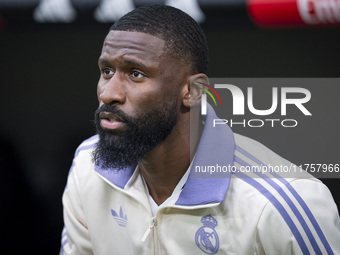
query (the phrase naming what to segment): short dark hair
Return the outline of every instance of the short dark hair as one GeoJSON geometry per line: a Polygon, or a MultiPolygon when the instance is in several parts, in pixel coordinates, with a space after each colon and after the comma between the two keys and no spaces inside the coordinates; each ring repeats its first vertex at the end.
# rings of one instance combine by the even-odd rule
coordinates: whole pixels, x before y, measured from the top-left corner
{"type": "Polygon", "coordinates": [[[150,5],[134,9],[134,10],[126,14],[113,24],[110,30],[129,31],[141,32],[156,36],[164,40],[165,42],[165,50],[172,56],[184,62],[192,65],[193,69],[199,73],[203,73],[207,74],[208,68],[208,47],[205,35],[202,29],[192,17],[178,9],[170,6],[162,5],[150,5]]]}

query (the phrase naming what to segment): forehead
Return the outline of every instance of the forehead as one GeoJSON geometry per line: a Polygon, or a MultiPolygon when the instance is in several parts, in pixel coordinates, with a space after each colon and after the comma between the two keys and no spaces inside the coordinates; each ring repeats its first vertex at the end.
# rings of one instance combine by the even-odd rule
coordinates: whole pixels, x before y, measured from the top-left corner
{"type": "Polygon", "coordinates": [[[102,52],[101,56],[114,57],[127,57],[138,58],[142,59],[146,61],[155,61],[163,55],[165,54],[164,47],[165,49],[165,42],[164,40],[152,35],[140,32],[125,31],[121,31],[111,30],[108,34],[104,41],[102,52]]]}

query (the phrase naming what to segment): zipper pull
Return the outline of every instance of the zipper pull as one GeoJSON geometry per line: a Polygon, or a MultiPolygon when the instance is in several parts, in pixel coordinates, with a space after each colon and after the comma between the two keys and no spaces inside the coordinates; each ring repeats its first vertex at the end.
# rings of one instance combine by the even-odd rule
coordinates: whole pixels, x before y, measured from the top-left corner
{"type": "Polygon", "coordinates": [[[152,216],[150,225],[149,227],[144,234],[141,240],[141,242],[143,242],[144,243],[146,239],[149,235],[153,227],[157,225],[157,221],[155,217],[153,217],[152,216]]]}

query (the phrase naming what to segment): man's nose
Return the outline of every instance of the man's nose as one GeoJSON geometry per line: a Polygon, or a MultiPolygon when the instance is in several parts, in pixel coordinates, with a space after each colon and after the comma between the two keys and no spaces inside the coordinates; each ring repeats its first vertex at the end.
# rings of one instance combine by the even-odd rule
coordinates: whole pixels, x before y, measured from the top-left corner
{"type": "Polygon", "coordinates": [[[108,105],[117,104],[123,104],[125,101],[125,89],[124,82],[118,73],[116,72],[106,83],[101,85],[102,87],[98,89],[100,89],[99,100],[103,103],[108,105]]]}

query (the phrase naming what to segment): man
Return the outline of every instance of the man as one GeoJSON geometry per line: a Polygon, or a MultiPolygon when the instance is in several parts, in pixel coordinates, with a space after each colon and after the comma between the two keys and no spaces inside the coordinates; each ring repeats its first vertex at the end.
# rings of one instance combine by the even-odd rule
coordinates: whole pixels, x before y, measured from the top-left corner
{"type": "Polygon", "coordinates": [[[101,73],[97,91],[99,107],[95,114],[95,119],[98,135],[83,142],[77,149],[63,198],[65,227],[63,231],[61,254],[243,254],[335,254],[340,252],[340,223],[337,208],[328,189],[319,181],[304,173],[294,178],[283,178],[276,173],[256,172],[252,175],[239,171],[243,168],[262,165],[289,165],[289,163],[262,145],[248,138],[235,134],[224,124],[212,129],[212,120],[217,118],[212,108],[208,106],[206,118],[202,118],[200,113],[201,89],[207,82],[208,49],[204,33],[194,20],[180,10],[171,7],[155,5],[136,9],[123,17],[113,25],[105,40],[98,63],[101,73]],[[228,166],[230,170],[215,178],[202,178],[194,170],[212,165],[228,166]]]}

